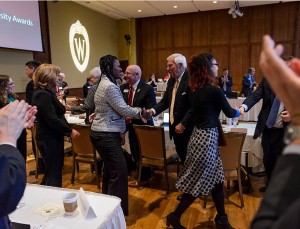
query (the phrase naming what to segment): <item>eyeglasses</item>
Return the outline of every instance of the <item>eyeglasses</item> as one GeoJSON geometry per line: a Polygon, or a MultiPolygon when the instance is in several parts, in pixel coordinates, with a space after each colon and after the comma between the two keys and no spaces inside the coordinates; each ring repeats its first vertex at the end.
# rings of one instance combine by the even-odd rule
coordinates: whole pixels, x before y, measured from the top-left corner
{"type": "Polygon", "coordinates": [[[212,65],[220,66],[220,63],[212,63],[212,65]]]}

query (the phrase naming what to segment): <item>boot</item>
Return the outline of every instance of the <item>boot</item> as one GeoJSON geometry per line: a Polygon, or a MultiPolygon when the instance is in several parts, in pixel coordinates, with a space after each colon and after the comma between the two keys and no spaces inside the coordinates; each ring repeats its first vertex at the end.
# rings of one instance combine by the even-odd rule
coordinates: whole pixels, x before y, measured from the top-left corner
{"type": "Polygon", "coordinates": [[[222,216],[217,215],[215,218],[216,229],[234,229],[230,224],[228,220],[227,214],[226,214],[222,216]]]}
{"type": "Polygon", "coordinates": [[[173,211],[172,213],[170,213],[167,217],[166,223],[167,227],[172,226],[173,229],[187,229],[183,226],[182,226],[180,222],[180,218],[177,217],[173,211]]]}

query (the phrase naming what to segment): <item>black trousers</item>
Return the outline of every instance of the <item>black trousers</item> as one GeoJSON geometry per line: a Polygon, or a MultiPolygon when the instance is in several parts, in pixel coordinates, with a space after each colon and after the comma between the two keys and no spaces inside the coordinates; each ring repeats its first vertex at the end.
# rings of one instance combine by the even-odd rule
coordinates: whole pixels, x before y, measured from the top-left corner
{"type": "Polygon", "coordinates": [[[271,176],[273,170],[277,160],[282,153],[283,149],[285,145],[283,142],[284,129],[282,128],[270,128],[272,129],[265,128],[262,135],[262,140],[261,144],[263,149],[263,156],[264,154],[263,161],[268,180],[270,180],[271,176]]]}
{"type": "Polygon", "coordinates": [[[102,192],[105,194],[113,195],[119,197],[121,200],[121,206],[125,215],[128,216],[128,188],[127,165],[122,151],[121,144],[120,133],[112,132],[99,132],[91,131],[90,139],[95,148],[102,158],[104,163],[103,181],[102,192]]]}
{"type": "Polygon", "coordinates": [[[64,136],[38,136],[37,141],[38,147],[40,151],[44,164],[45,167],[44,176],[41,183],[43,185],[58,187],[62,187],[62,156],[64,153],[64,136]]]}
{"type": "Polygon", "coordinates": [[[187,153],[187,148],[190,137],[192,131],[189,129],[187,129],[183,132],[185,133],[179,134],[175,133],[175,127],[173,126],[169,127],[171,128],[170,131],[172,131],[173,135],[174,142],[176,150],[177,153],[182,163],[182,165],[185,161],[187,153]]]}

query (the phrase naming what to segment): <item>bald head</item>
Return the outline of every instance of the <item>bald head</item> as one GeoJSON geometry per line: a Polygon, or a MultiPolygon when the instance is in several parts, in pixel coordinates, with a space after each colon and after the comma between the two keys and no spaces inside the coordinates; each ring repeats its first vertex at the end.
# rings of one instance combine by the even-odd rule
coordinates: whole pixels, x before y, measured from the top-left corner
{"type": "Polygon", "coordinates": [[[61,72],[60,74],[59,72],[58,79],[61,83],[64,82],[65,76],[65,74],[61,72]]]}
{"type": "Polygon", "coordinates": [[[127,82],[129,85],[133,85],[141,79],[142,72],[140,67],[137,65],[130,65],[126,68],[125,77],[125,78],[127,82]]]}

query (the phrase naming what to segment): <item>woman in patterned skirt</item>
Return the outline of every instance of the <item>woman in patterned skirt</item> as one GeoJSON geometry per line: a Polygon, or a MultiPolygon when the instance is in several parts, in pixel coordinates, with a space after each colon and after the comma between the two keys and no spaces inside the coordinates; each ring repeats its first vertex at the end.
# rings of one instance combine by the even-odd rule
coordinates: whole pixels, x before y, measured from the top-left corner
{"type": "Polygon", "coordinates": [[[192,204],[195,199],[201,195],[208,195],[210,191],[217,210],[217,215],[215,219],[216,228],[221,229],[232,229],[225,212],[223,187],[224,177],[222,164],[218,148],[218,128],[219,116],[221,109],[227,117],[239,117],[240,113],[238,110],[231,108],[224,94],[219,87],[212,85],[213,79],[218,76],[218,67],[219,65],[211,54],[207,53],[193,57],[190,61],[189,65],[190,83],[191,90],[193,91],[192,99],[191,112],[194,124],[194,129],[189,141],[186,160],[176,183],[177,188],[184,193],[182,199],[174,212],[167,216],[167,225],[171,225],[176,229],[184,228],[180,222],[180,218],[187,208],[192,204]]]}

